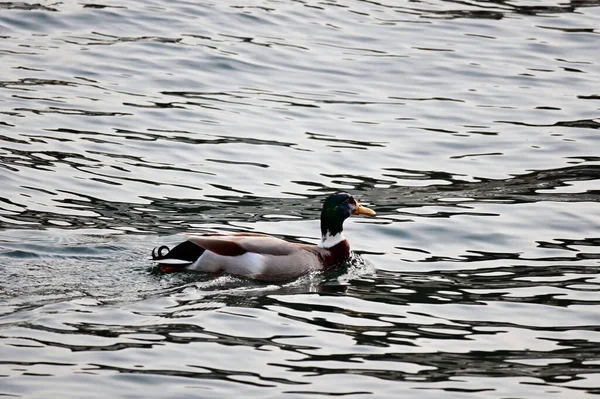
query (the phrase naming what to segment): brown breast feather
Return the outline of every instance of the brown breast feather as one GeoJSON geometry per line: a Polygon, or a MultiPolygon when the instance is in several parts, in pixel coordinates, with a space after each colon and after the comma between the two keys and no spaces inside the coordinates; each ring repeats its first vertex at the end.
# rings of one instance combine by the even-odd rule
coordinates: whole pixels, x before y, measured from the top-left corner
{"type": "Polygon", "coordinates": [[[330,248],[323,248],[315,246],[309,245],[302,245],[302,249],[315,253],[318,257],[319,261],[322,265],[324,270],[331,269],[336,267],[341,263],[345,261],[349,258],[350,254],[350,248],[349,244],[347,240],[344,240],[330,248]]]}

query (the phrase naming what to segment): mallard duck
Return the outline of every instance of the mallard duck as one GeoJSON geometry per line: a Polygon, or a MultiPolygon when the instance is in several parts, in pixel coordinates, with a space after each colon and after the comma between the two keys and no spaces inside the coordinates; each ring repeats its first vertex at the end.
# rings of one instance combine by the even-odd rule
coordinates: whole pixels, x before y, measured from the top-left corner
{"type": "Polygon", "coordinates": [[[152,259],[158,263],[158,272],[163,273],[186,270],[209,272],[219,272],[267,281],[278,281],[289,280],[311,271],[327,270],[334,269],[350,257],[350,246],[343,234],[343,223],[350,215],[359,215],[376,216],[374,211],[358,203],[349,193],[338,192],[325,199],[321,214],[321,241],[316,245],[291,243],[278,238],[262,234],[252,233],[217,234],[188,234],[187,240],[170,249],[164,245],[152,250],[152,259]]]}

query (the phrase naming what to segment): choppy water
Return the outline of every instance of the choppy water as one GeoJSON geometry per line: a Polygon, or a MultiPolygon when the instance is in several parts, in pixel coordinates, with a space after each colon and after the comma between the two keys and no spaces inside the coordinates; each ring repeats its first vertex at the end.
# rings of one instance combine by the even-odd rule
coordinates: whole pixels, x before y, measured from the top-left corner
{"type": "Polygon", "coordinates": [[[3,2],[0,11],[0,396],[36,398],[137,397],[319,397],[326,395],[427,398],[584,398],[600,392],[600,141],[599,1],[256,1],[240,2],[130,1],[68,2],[3,2]],[[346,233],[357,255],[348,270],[334,275],[310,275],[282,285],[270,285],[224,276],[150,274],[147,258],[153,246],[181,241],[181,231],[258,231],[297,241],[316,242],[319,234],[318,213],[325,194],[345,189],[377,211],[378,218],[347,220],[346,233]]]}

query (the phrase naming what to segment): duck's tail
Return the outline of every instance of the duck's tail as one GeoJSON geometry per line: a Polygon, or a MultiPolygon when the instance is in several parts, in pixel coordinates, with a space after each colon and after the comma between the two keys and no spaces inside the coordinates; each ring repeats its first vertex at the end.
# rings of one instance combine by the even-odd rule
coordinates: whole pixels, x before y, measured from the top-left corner
{"type": "Polygon", "coordinates": [[[152,250],[152,260],[157,262],[157,273],[166,273],[182,271],[188,266],[194,263],[203,253],[204,249],[195,244],[190,241],[184,241],[176,246],[171,250],[165,245],[157,247],[152,250]]]}

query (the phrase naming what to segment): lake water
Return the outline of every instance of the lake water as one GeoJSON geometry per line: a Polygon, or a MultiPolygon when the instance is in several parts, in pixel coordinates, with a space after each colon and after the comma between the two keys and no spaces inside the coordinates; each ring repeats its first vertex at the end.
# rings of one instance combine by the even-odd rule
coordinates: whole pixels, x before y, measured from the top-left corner
{"type": "Polygon", "coordinates": [[[0,3],[0,396],[31,398],[298,397],[457,398],[591,398],[600,392],[600,2],[596,0],[432,1],[164,1],[44,1],[0,3]],[[246,231],[267,233],[297,242],[317,243],[319,210],[324,197],[344,189],[377,212],[377,218],[351,218],[344,228],[355,254],[347,269],[334,274],[313,274],[282,284],[265,284],[232,277],[189,273],[158,275],[150,273],[149,253],[154,246],[181,242],[181,232],[246,231]]]}

